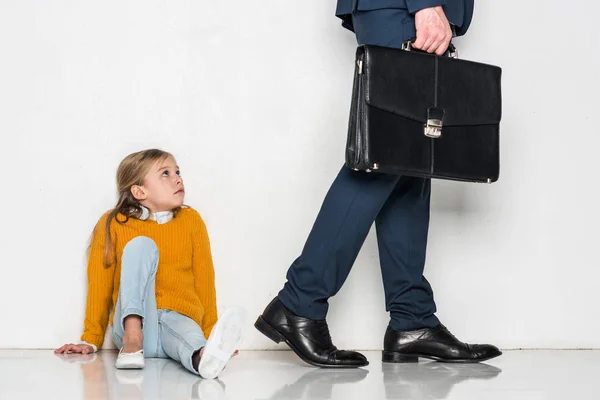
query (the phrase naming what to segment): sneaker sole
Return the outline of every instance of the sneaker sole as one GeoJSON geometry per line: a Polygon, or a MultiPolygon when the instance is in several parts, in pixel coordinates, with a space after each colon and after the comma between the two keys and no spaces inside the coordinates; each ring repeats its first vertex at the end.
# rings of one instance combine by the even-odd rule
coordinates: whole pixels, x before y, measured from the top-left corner
{"type": "Polygon", "coordinates": [[[218,320],[211,333],[208,339],[198,367],[198,371],[201,376],[206,379],[215,379],[222,371],[226,366],[234,352],[240,344],[245,318],[245,314],[242,309],[233,307],[226,310],[218,320]]]}

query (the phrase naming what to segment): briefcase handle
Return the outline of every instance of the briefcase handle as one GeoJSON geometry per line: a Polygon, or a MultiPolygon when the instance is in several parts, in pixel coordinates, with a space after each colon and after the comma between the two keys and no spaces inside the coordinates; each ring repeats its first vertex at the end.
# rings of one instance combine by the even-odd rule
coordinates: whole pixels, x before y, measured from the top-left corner
{"type": "MultiPolygon", "coordinates": [[[[407,51],[414,51],[421,52],[426,54],[430,54],[423,51],[422,50],[414,49],[412,45],[416,39],[417,38],[409,40],[408,40],[402,43],[401,49],[407,51]]],[[[449,54],[449,57],[452,58],[458,59],[458,51],[454,45],[453,43],[450,43],[447,50],[449,54]]]]}

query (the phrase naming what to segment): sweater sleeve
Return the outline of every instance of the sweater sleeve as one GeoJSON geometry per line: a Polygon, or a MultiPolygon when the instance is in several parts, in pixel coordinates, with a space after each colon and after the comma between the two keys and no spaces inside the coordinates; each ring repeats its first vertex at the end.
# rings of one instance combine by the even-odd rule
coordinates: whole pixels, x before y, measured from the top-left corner
{"type": "Polygon", "coordinates": [[[87,278],[88,282],[87,289],[86,314],[84,322],[84,332],[80,339],[92,345],[99,349],[102,347],[111,309],[114,280],[115,266],[115,237],[113,236],[113,246],[111,250],[112,259],[112,264],[108,266],[104,265],[105,228],[106,220],[109,214],[105,214],[98,222],[94,230],[90,246],[87,269],[87,278]]]}
{"type": "Polygon", "coordinates": [[[194,220],[193,255],[192,264],[194,276],[195,290],[200,299],[204,309],[204,315],[201,327],[207,339],[218,319],[216,300],[215,275],[208,233],[204,222],[198,213],[194,210],[196,217],[194,220]]]}

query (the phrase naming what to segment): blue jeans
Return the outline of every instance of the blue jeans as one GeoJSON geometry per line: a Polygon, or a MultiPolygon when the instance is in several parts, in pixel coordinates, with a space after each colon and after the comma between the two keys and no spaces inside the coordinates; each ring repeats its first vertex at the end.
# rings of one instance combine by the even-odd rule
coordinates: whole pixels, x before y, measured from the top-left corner
{"type": "Polygon", "coordinates": [[[123,251],[119,294],[114,317],[114,323],[112,333],[114,344],[121,349],[123,345],[124,328],[123,321],[129,315],[141,315],[144,339],[143,346],[145,357],[154,358],[170,358],[180,362],[185,368],[194,373],[199,374],[193,367],[192,362],[193,353],[206,345],[206,339],[202,330],[195,321],[177,312],[165,309],[157,309],[155,291],[155,279],[158,267],[159,251],[154,241],[148,237],[140,236],[131,240],[125,247],[123,251]]]}

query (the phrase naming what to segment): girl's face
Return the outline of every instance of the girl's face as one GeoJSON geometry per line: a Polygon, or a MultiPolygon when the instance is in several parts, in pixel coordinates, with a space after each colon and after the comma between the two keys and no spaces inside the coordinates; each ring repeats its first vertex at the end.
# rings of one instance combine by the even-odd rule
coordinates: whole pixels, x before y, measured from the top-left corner
{"type": "Polygon", "coordinates": [[[167,211],[172,210],[183,205],[185,195],[183,180],[180,175],[179,168],[173,158],[169,157],[165,159],[157,161],[150,169],[144,180],[143,186],[134,186],[130,189],[135,198],[152,212],[167,211]]]}

